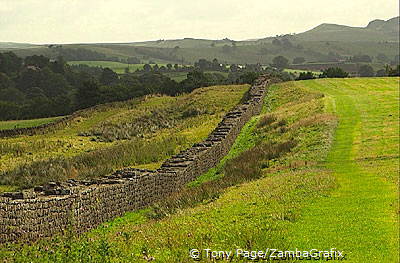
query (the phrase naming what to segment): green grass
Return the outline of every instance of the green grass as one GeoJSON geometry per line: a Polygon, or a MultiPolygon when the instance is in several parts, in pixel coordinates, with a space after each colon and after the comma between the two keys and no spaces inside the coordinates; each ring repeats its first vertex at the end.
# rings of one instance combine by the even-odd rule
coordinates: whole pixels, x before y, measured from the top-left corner
{"type": "MultiPolygon", "coordinates": [[[[322,116],[324,101],[319,94],[298,91],[289,86],[284,88],[273,86],[266,101],[270,107],[264,107],[265,112],[272,112],[277,116],[277,120],[269,126],[257,125],[266,113],[259,117],[254,118],[245,126],[228,155],[218,166],[219,176],[205,176],[190,187],[218,191],[208,193],[215,197],[208,200],[194,194],[191,205],[196,207],[183,209],[160,220],[147,219],[148,214],[152,215],[151,209],[130,213],[119,219],[114,220],[79,238],[68,239],[64,237],[50,241],[43,241],[33,246],[3,248],[3,252],[6,258],[10,251],[18,251],[13,258],[36,261],[36,256],[43,262],[72,262],[78,258],[83,261],[91,260],[108,262],[145,261],[144,257],[154,257],[157,262],[187,262],[189,248],[213,248],[217,249],[252,248],[263,248],[270,245],[284,249],[288,246],[282,242],[282,235],[286,232],[287,224],[295,218],[297,209],[305,205],[309,201],[326,192],[334,186],[333,178],[327,170],[311,167],[312,163],[306,163],[307,158],[317,160],[326,156],[335,122],[333,118],[321,117],[312,120],[307,116],[322,116]],[[229,185],[240,179],[241,169],[236,169],[236,162],[252,156],[255,144],[263,142],[275,145],[294,138],[298,141],[291,154],[287,154],[276,160],[263,160],[257,157],[257,165],[262,165],[263,169],[259,175],[262,179],[225,189],[222,183],[229,185]],[[300,168],[297,170],[288,169],[292,166],[300,168]],[[203,188],[207,183],[210,188],[203,188]],[[299,101],[300,96],[305,98],[299,101]]],[[[247,180],[251,180],[252,174],[246,174],[247,180]]],[[[245,168],[247,162],[239,161],[245,168]]]]}
{"type": "MultiPolygon", "coordinates": [[[[128,68],[130,72],[135,72],[138,68],[139,70],[143,69],[144,64],[128,64],[119,62],[109,61],[71,61],[67,64],[74,65],[88,65],[86,66],[96,67],[109,68],[116,72],[116,73],[121,74],[125,73],[125,69],[128,68]]],[[[158,66],[162,66],[161,64],[158,66]]]]}
{"type": "Polygon", "coordinates": [[[326,161],[325,166],[333,171],[338,183],[338,187],[329,197],[323,198],[305,208],[301,219],[293,225],[288,236],[294,247],[302,248],[313,247],[324,249],[335,247],[345,252],[350,262],[398,262],[398,192],[398,187],[396,183],[399,170],[399,156],[398,143],[399,127],[398,123],[399,113],[399,80],[395,78],[369,79],[329,80],[312,81],[296,83],[296,86],[320,91],[327,95],[332,104],[329,109],[339,117],[339,125],[336,132],[334,145],[326,161]]]}
{"type": "Polygon", "coordinates": [[[188,184],[188,186],[198,186],[205,182],[215,180],[223,176],[223,169],[227,161],[232,159],[236,157],[241,153],[250,148],[255,146],[256,142],[256,138],[254,132],[256,125],[259,120],[258,116],[251,119],[243,128],[241,132],[238,136],[236,140],[228,154],[222,159],[218,165],[212,168],[207,172],[199,177],[194,181],[188,184]]]}
{"type": "Polygon", "coordinates": [[[68,126],[43,135],[25,136],[0,139],[1,160],[0,165],[0,184],[21,187],[26,187],[52,180],[63,180],[76,177],[85,178],[104,175],[118,169],[129,166],[145,166],[153,167],[174,154],[205,138],[215,127],[226,112],[238,103],[248,88],[247,84],[239,86],[224,86],[203,88],[179,97],[155,96],[123,102],[101,107],[97,110],[89,110],[73,120],[68,126]],[[147,149],[144,155],[143,149],[147,149]]]}
{"type": "Polygon", "coordinates": [[[107,223],[80,237],[66,236],[41,241],[32,245],[0,245],[0,258],[22,262],[99,262],[146,262],[150,260],[157,262],[190,262],[189,249],[234,250],[238,248],[250,250],[263,250],[267,248],[288,249],[319,249],[336,248],[347,253],[347,262],[398,262],[398,225],[396,221],[398,208],[398,191],[396,187],[398,171],[398,111],[398,79],[383,78],[379,79],[331,79],[291,82],[274,85],[270,89],[261,116],[254,118],[245,126],[227,157],[217,167],[220,173],[217,177],[206,175],[191,188],[199,188],[207,185],[221,186],[219,179],[236,180],[230,173],[240,175],[241,168],[250,172],[254,167],[246,167],[246,163],[255,163],[250,159],[243,163],[243,157],[248,156],[262,143],[277,144],[294,139],[297,143],[290,153],[271,160],[261,160],[261,178],[255,176],[253,181],[221,189],[216,196],[205,200],[200,196],[188,209],[184,205],[174,213],[159,220],[148,218],[152,208],[131,213],[107,223]],[[250,139],[255,141],[257,146],[253,148],[250,139]]]}
{"type": "Polygon", "coordinates": [[[0,121],[0,130],[6,130],[18,128],[27,128],[34,127],[53,122],[63,117],[61,115],[60,117],[44,118],[39,119],[23,120],[2,121],[0,121]]]}
{"type": "Polygon", "coordinates": [[[163,75],[164,75],[176,81],[176,82],[180,82],[186,79],[187,78],[187,74],[189,73],[186,72],[166,72],[168,73],[163,73],[163,75]]]}

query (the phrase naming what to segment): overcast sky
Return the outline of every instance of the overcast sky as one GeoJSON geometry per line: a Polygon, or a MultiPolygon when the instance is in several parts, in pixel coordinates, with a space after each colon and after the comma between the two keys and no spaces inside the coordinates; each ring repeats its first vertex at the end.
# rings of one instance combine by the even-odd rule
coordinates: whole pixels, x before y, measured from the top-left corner
{"type": "Polygon", "coordinates": [[[377,18],[386,20],[399,15],[398,0],[278,0],[96,0],[0,0],[0,42],[58,43],[107,42],[129,42],[149,40],[182,38],[186,37],[216,39],[228,38],[238,40],[267,37],[285,33],[299,33],[310,29],[322,23],[332,23],[356,26],[366,26],[369,21],[377,18]]]}

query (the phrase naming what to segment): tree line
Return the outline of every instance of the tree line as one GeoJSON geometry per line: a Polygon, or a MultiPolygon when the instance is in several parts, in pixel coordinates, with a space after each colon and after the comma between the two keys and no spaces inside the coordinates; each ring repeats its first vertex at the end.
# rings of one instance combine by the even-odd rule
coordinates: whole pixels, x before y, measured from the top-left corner
{"type": "Polygon", "coordinates": [[[77,110],[103,103],[126,100],[150,94],[163,94],[173,96],[190,92],[197,88],[212,85],[239,83],[252,83],[261,73],[265,72],[262,67],[251,65],[229,73],[228,77],[218,73],[204,73],[205,67],[199,65],[195,67],[187,74],[187,78],[179,83],[156,71],[146,71],[141,74],[126,74],[120,75],[108,68],[91,67],[83,65],[72,66],[67,64],[62,56],[53,60],[41,55],[28,56],[23,59],[17,56],[12,52],[0,53],[0,120],[23,119],[37,118],[67,115],[77,110]]]}

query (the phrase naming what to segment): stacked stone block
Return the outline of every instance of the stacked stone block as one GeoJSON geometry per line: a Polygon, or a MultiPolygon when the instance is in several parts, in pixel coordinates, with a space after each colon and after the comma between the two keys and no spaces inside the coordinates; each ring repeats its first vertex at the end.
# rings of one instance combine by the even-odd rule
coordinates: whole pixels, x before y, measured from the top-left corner
{"type": "Polygon", "coordinates": [[[63,183],[51,183],[21,192],[11,193],[5,193],[0,196],[0,242],[31,241],[61,233],[67,230],[81,233],[89,230],[105,222],[122,215],[127,212],[144,208],[160,200],[177,191],[186,184],[206,172],[217,164],[229,151],[241,129],[250,118],[260,112],[267,85],[272,81],[264,75],[249,90],[243,102],[227,113],[207,139],[183,151],[164,162],[160,168],[154,171],[130,168],[118,171],[111,175],[102,178],[89,181],[83,181],[69,180],[63,183]]]}

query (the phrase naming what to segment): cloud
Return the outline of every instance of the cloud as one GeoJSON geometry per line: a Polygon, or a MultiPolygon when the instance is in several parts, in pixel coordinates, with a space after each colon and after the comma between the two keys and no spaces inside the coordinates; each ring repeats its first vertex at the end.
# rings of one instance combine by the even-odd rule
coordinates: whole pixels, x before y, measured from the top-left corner
{"type": "Polygon", "coordinates": [[[247,0],[206,0],[198,1],[176,0],[172,1],[158,0],[11,0],[0,0],[0,41],[6,41],[40,43],[108,42],[124,42],[157,39],[192,37],[212,38],[217,39],[227,37],[235,39],[244,39],[269,36],[277,34],[299,32],[304,31],[321,23],[327,22],[357,26],[364,26],[371,20],[377,18],[387,19],[398,15],[397,1],[387,0],[374,1],[366,0],[326,0],[322,2],[318,0],[308,0],[300,2],[291,0],[247,0]]]}

